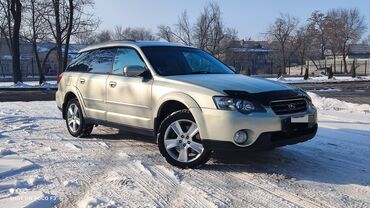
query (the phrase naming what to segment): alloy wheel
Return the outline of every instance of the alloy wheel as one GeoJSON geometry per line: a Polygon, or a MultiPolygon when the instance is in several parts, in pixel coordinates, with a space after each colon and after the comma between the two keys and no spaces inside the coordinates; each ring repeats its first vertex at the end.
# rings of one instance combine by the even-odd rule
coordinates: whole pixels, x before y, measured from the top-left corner
{"type": "Polygon", "coordinates": [[[171,157],[177,161],[185,163],[189,163],[199,158],[202,154],[204,150],[199,134],[199,130],[195,122],[187,119],[181,119],[173,122],[168,126],[165,132],[164,139],[164,145],[167,152],[171,157]]]}
{"type": "Polygon", "coordinates": [[[68,128],[74,133],[76,133],[78,130],[80,126],[81,122],[81,116],[80,111],[77,105],[73,103],[73,104],[70,105],[68,109],[67,114],[68,128]]]}

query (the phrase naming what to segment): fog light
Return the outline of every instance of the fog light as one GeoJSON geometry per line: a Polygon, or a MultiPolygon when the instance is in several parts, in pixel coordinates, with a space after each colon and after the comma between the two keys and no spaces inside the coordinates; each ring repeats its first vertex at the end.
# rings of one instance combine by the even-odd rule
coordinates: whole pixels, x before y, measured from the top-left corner
{"type": "Polygon", "coordinates": [[[248,138],[248,134],[245,131],[241,130],[237,132],[236,132],[234,136],[234,141],[238,144],[242,144],[246,142],[248,138]]]}

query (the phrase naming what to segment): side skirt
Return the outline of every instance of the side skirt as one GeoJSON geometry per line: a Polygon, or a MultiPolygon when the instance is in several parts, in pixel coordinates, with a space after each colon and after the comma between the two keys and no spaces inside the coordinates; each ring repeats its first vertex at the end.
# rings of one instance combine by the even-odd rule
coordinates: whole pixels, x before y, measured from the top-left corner
{"type": "Polygon", "coordinates": [[[128,125],[120,124],[115,123],[101,120],[96,119],[86,118],[86,122],[91,124],[95,124],[109,127],[114,128],[115,128],[129,132],[147,136],[151,136],[151,137],[155,138],[154,130],[153,129],[149,129],[138,127],[128,125]]]}

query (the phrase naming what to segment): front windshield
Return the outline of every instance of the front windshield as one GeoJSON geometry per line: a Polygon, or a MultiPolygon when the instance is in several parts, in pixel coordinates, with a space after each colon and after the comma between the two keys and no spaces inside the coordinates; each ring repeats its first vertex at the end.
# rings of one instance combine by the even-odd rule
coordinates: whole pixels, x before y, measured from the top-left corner
{"type": "Polygon", "coordinates": [[[183,47],[159,46],[148,46],[146,47],[142,47],[142,50],[151,64],[159,75],[166,76],[177,75],[200,74],[234,74],[234,72],[220,61],[202,50],[198,49],[183,47]]]}

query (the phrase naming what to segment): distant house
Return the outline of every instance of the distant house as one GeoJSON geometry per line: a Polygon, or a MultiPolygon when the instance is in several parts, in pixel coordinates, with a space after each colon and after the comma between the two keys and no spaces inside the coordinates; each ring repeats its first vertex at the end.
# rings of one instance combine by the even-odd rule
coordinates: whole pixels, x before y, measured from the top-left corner
{"type": "Polygon", "coordinates": [[[370,59],[370,45],[364,44],[352,44],[350,47],[350,52],[349,50],[348,58],[353,59],[370,59]]]}
{"type": "MultiPolygon", "coordinates": [[[[38,71],[37,64],[34,57],[32,48],[32,44],[24,41],[20,41],[20,48],[21,70],[23,76],[38,76],[38,71]]],[[[12,56],[8,47],[4,39],[0,39],[0,76],[12,76],[12,56]]],[[[45,75],[50,76],[56,76],[57,72],[56,67],[57,69],[57,61],[55,51],[54,49],[49,56],[47,61],[45,64],[45,75]]],[[[37,47],[41,61],[43,61],[50,49],[55,48],[55,43],[49,42],[44,42],[40,43],[39,42],[37,47]]],[[[78,51],[86,46],[86,45],[75,44],[71,44],[69,52],[68,59],[71,60],[75,57],[78,51]]]]}
{"type": "Polygon", "coordinates": [[[243,73],[257,74],[258,73],[272,73],[273,67],[270,56],[272,51],[267,41],[247,41],[241,40],[239,41],[233,41],[230,46],[226,54],[225,62],[229,65],[235,67],[236,70],[243,73]]]}
{"type": "MultiPolygon", "coordinates": [[[[351,44],[349,47],[349,52],[347,57],[345,58],[348,59],[370,59],[370,45],[366,44],[351,44]]],[[[328,48],[325,52],[325,57],[328,59],[333,59],[333,54],[331,50],[329,49],[328,48]]],[[[341,60],[343,59],[343,55],[344,54],[340,53],[336,55],[336,60],[341,60]]]]}

